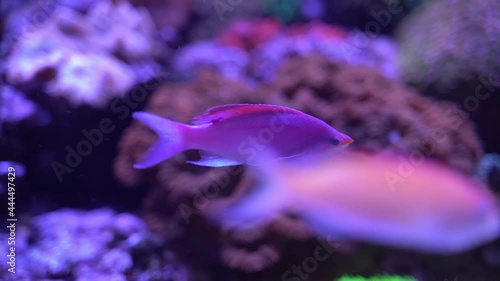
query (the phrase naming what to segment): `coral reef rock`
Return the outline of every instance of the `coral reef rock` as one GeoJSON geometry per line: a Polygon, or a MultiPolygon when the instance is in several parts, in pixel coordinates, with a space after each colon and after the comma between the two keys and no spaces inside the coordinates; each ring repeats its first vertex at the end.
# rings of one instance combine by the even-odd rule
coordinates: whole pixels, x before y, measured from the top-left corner
{"type": "MultiPolygon", "coordinates": [[[[391,149],[405,151],[416,157],[433,157],[465,173],[471,173],[482,154],[481,146],[470,121],[450,103],[433,101],[396,82],[387,79],[375,69],[332,62],[319,55],[307,56],[295,56],[288,59],[276,74],[276,79],[272,83],[259,85],[251,84],[226,78],[215,70],[201,72],[195,81],[166,84],[153,94],[145,110],[180,122],[187,122],[192,117],[215,105],[231,103],[272,103],[293,107],[322,119],[356,139],[352,145],[362,149],[391,149]]],[[[134,122],[125,132],[119,146],[119,154],[115,162],[115,176],[127,186],[149,185],[153,188],[144,203],[147,221],[154,231],[173,240],[185,233],[195,233],[204,228],[203,242],[196,239],[197,235],[189,241],[201,253],[219,245],[221,261],[229,267],[242,269],[246,271],[260,271],[280,261],[285,250],[291,241],[312,239],[311,233],[298,218],[285,215],[261,228],[237,232],[226,229],[218,230],[207,222],[211,209],[229,204],[248,194],[259,180],[243,167],[208,168],[187,164],[185,160],[196,160],[199,156],[197,151],[188,151],[147,170],[136,170],[132,166],[157,138],[154,133],[139,122],[134,122]],[[220,243],[220,236],[224,237],[220,243]]],[[[203,253],[198,256],[203,260],[203,253]]]]}
{"type": "Polygon", "coordinates": [[[438,101],[423,97],[413,90],[396,82],[390,81],[373,68],[332,63],[320,56],[315,55],[306,57],[295,56],[285,62],[276,75],[276,81],[263,90],[268,103],[288,105],[315,116],[331,124],[336,128],[352,137],[355,141],[352,146],[371,149],[390,148],[413,154],[417,157],[428,156],[438,159],[466,173],[472,173],[483,152],[473,124],[468,120],[468,116],[455,105],[449,102],[438,101]]]}

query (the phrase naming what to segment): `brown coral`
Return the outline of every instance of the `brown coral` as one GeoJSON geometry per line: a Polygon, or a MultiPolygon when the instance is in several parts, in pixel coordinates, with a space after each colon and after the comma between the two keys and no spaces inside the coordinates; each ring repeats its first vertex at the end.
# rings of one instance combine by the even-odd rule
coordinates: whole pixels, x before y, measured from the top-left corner
{"type": "MultiPolygon", "coordinates": [[[[332,63],[320,56],[290,57],[278,73],[277,78],[272,84],[251,87],[243,83],[226,80],[216,73],[207,71],[192,83],[167,84],[154,94],[145,110],[163,116],[183,122],[212,106],[228,103],[271,103],[291,106],[318,117],[353,137],[357,147],[374,149],[389,148],[405,150],[411,153],[418,152],[438,159],[469,174],[482,153],[473,125],[449,103],[432,101],[421,96],[406,87],[387,80],[377,70],[332,63]]],[[[167,237],[179,237],[183,232],[203,234],[204,235],[189,235],[190,241],[186,243],[197,250],[200,257],[206,256],[215,245],[219,248],[221,261],[228,267],[243,269],[247,271],[260,271],[277,262],[285,251],[297,240],[314,241],[309,229],[297,218],[284,216],[261,228],[236,232],[226,229],[218,229],[208,222],[211,208],[223,206],[237,200],[251,191],[258,179],[243,167],[209,168],[185,164],[186,159],[194,159],[199,156],[195,150],[181,154],[146,171],[133,169],[132,165],[145,150],[156,140],[156,136],[143,125],[135,121],[125,133],[119,147],[119,155],[115,163],[115,174],[126,186],[149,184],[154,188],[144,205],[147,219],[153,229],[167,237]]]]}
{"type": "Polygon", "coordinates": [[[330,63],[320,56],[298,57],[289,58],[278,73],[276,82],[268,87],[263,94],[268,97],[267,102],[292,106],[326,121],[341,131],[345,132],[356,140],[353,145],[364,148],[394,148],[417,154],[421,154],[441,160],[466,173],[471,173],[483,152],[473,124],[469,121],[467,115],[451,103],[427,99],[407,87],[387,80],[375,69],[330,63]]]}

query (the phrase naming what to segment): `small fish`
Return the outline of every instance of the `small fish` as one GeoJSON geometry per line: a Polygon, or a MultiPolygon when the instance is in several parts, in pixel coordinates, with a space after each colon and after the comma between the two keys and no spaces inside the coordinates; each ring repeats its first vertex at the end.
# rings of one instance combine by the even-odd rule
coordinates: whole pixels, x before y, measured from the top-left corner
{"type": "Polygon", "coordinates": [[[264,184],[252,194],[238,202],[212,211],[215,221],[229,227],[244,228],[266,223],[277,216],[290,213],[297,215],[321,236],[329,237],[341,242],[365,242],[431,253],[451,254],[465,251],[479,245],[493,240],[500,235],[500,216],[497,199],[485,186],[440,164],[427,160],[417,165],[409,163],[404,156],[377,155],[373,156],[360,153],[344,152],[335,157],[325,158],[303,165],[292,165],[282,162],[252,167],[258,169],[264,184]]]}
{"type": "Polygon", "coordinates": [[[191,149],[197,149],[201,151],[201,159],[197,161],[189,161],[189,163],[202,166],[218,167],[257,163],[260,155],[268,155],[272,152],[276,159],[288,158],[303,155],[312,155],[341,150],[354,141],[348,136],[339,132],[321,120],[297,110],[282,106],[266,104],[229,104],[210,108],[204,113],[192,119],[192,125],[182,124],[145,112],[135,112],[132,117],[142,122],[158,134],[159,139],[134,167],[139,169],[151,167],[183,151],[191,149]]]}

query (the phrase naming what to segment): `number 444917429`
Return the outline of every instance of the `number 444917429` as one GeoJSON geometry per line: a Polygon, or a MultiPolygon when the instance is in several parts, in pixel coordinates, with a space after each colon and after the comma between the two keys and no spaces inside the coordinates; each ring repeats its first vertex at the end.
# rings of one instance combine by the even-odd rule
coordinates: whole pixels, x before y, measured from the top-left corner
{"type": "Polygon", "coordinates": [[[9,167],[8,169],[8,173],[7,177],[8,181],[8,205],[9,217],[13,218],[14,216],[15,218],[15,211],[14,213],[15,207],[15,183],[14,185],[15,177],[15,168],[13,167],[9,167]]]}

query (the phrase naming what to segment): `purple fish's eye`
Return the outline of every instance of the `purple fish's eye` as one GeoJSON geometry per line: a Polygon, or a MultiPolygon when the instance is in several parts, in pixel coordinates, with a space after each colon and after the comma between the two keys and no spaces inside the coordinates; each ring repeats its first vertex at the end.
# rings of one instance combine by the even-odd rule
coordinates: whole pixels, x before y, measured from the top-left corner
{"type": "Polygon", "coordinates": [[[330,139],[330,143],[334,146],[338,146],[340,143],[340,141],[338,139],[334,138],[332,139],[330,139]]]}

